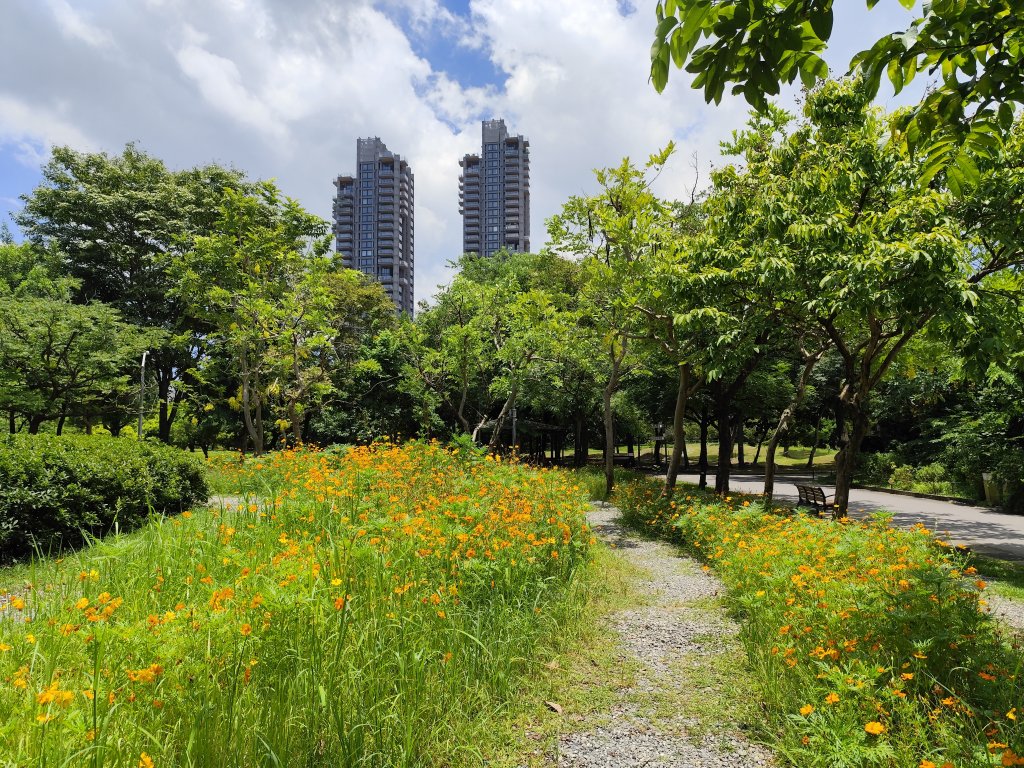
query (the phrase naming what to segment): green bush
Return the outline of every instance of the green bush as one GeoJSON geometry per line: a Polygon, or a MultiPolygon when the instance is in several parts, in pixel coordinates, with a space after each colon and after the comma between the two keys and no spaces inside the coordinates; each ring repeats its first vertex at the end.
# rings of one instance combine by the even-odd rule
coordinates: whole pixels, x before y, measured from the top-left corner
{"type": "Polygon", "coordinates": [[[858,462],[856,476],[858,481],[871,485],[885,485],[890,482],[890,478],[898,466],[897,458],[893,452],[877,452],[875,453],[863,453],[858,456],[857,461],[858,462]]]}
{"type": "Polygon", "coordinates": [[[0,560],[8,560],[36,550],[51,553],[81,544],[87,536],[100,536],[116,527],[125,530],[138,526],[150,513],[167,514],[177,513],[207,498],[208,490],[205,472],[201,464],[174,448],[124,439],[95,436],[9,435],[0,437],[0,560]]]}

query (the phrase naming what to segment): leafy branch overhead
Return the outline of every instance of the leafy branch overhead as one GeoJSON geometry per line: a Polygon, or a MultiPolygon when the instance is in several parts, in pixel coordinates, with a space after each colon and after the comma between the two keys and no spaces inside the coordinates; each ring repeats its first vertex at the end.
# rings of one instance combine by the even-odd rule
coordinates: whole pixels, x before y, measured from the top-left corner
{"type": "MultiPolygon", "coordinates": [[[[887,77],[898,94],[920,74],[930,78],[929,89],[918,104],[898,116],[893,127],[895,137],[913,152],[924,152],[926,160],[920,181],[927,183],[943,169],[954,193],[978,181],[979,173],[972,156],[995,156],[1002,136],[1012,127],[1016,107],[1024,102],[1024,18],[1017,0],[936,0],[923,3],[919,15],[907,28],[883,36],[851,59],[850,72],[862,75],[870,99],[877,94],[882,77],[887,77]]],[[[832,0],[777,0],[767,3],[744,0],[658,0],[655,38],[651,51],[651,81],[660,93],[666,86],[673,66],[695,74],[692,87],[703,90],[706,101],[720,103],[727,87],[759,110],[766,110],[768,97],[778,95],[782,86],[799,80],[808,88],[829,77],[829,68],[821,55],[832,37],[834,16],[832,0]]],[[[916,6],[913,0],[898,0],[908,11],[916,6]]],[[[867,6],[872,9],[879,0],[867,0],[867,6]]]]}

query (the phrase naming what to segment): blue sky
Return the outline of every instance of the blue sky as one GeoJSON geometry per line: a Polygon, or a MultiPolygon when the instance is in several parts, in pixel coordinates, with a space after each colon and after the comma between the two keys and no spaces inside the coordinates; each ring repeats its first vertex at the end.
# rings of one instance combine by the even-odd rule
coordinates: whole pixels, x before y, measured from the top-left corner
{"type": "MultiPolygon", "coordinates": [[[[544,245],[544,221],[570,196],[593,189],[592,169],[615,164],[625,155],[642,158],[675,139],[681,151],[658,183],[665,196],[684,196],[692,183],[691,154],[696,153],[702,177],[718,159],[717,142],[743,123],[747,105],[728,98],[720,107],[707,106],[682,72],[674,72],[667,92],[659,97],[647,82],[647,56],[654,24],[652,0],[287,0],[7,0],[0,15],[0,212],[3,219],[40,180],[39,165],[53,143],[116,153],[130,140],[177,168],[215,161],[235,165],[257,178],[272,178],[313,212],[329,217],[335,175],[352,171],[356,137],[377,135],[410,162],[416,175],[416,296],[427,299],[450,275],[444,266],[462,247],[457,202],[458,158],[480,148],[480,119],[500,117],[531,141],[533,247],[544,245]]],[[[831,65],[841,70],[863,42],[906,24],[909,16],[896,0],[887,0],[868,13],[862,0],[837,2],[831,65]]]]}

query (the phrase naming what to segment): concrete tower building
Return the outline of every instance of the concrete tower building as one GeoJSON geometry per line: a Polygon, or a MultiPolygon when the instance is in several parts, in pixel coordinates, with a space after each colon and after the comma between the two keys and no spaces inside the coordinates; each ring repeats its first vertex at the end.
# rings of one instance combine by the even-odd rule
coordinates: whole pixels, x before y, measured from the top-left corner
{"type": "Polygon", "coordinates": [[[357,139],[357,171],[355,176],[343,175],[335,179],[336,193],[333,212],[336,247],[346,267],[357,269],[379,281],[396,306],[397,311],[412,315],[414,308],[414,177],[409,165],[399,155],[389,151],[380,138],[357,139]]]}
{"type": "Polygon", "coordinates": [[[510,136],[502,119],[482,121],[482,155],[468,154],[460,161],[460,212],[463,217],[463,251],[488,256],[503,248],[513,251],[528,252],[530,248],[529,142],[521,135],[510,136]]]}

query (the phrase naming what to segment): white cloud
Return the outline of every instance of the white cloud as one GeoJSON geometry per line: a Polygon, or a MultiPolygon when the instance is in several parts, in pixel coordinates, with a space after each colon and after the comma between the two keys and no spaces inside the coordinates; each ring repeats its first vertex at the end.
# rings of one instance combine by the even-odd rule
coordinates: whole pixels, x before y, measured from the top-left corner
{"type": "Polygon", "coordinates": [[[47,4],[50,8],[61,32],[65,37],[82,41],[93,47],[98,48],[113,46],[113,39],[107,30],[101,28],[89,22],[65,0],[47,0],[47,4]]]}
{"type": "Polygon", "coordinates": [[[654,25],[652,1],[636,2],[637,12],[624,15],[617,0],[471,0],[469,18],[457,16],[437,0],[152,0],[110,0],[92,5],[88,20],[65,0],[47,0],[48,4],[14,3],[0,29],[0,71],[25,73],[0,85],[0,149],[34,163],[51,143],[116,152],[131,139],[177,168],[216,160],[244,169],[253,177],[276,178],[283,190],[323,217],[330,216],[334,176],[354,170],[356,137],[377,135],[412,164],[416,179],[416,297],[427,298],[450,276],[444,265],[461,250],[461,220],[458,213],[458,159],[480,148],[480,117],[504,117],[511,130],[529,137],[532,153],[532,242],[537,249],[545,243],[544,219],[557,211],[568,196],[594,190],[592,168],[616,164],[627,154],[639,161],[674,138],[681,150],[657,185],[664,196],[687,197],[693,178],[689,155],[697,151],[702,168],[718,158],[718,141],[743,122],[747,107],[733,99],[711,108],[689,86],[689,74],[674,72],[667,93],[658,96],[648,82],[648,53],[654,25]],[[465,87],[451,66],[437,70],[416,51],[432,49],[425,42],[472,49],[506,76],[505,81],[484,87],[465,87]],[[86,46],[66,46],[60,39],[80,39],[86,46]]]}
{"type": "Polygon", "coordinates": [[[276,139],[286,139],[286,129],[271,107],[249,92],[243,83],[239,70],[233,61],[210,52],[196,45],[187,45],[177,51],[176,58],[183,72],[194,80],[206,102],[214,109],[229,115],[244,126],[269,133],[276,139]]]}
{"type": "Polygon", "coordinates": [[[48,159],[49,147],[55,144],[68,144],[85,150],[92,149],[96,146],[77,126],[67,104],[53,103],[42,105],[34,105],[16,97],[0,94],[0,147],[7,145],[18,160],[28,166],[40,165],[48,159]]]}

